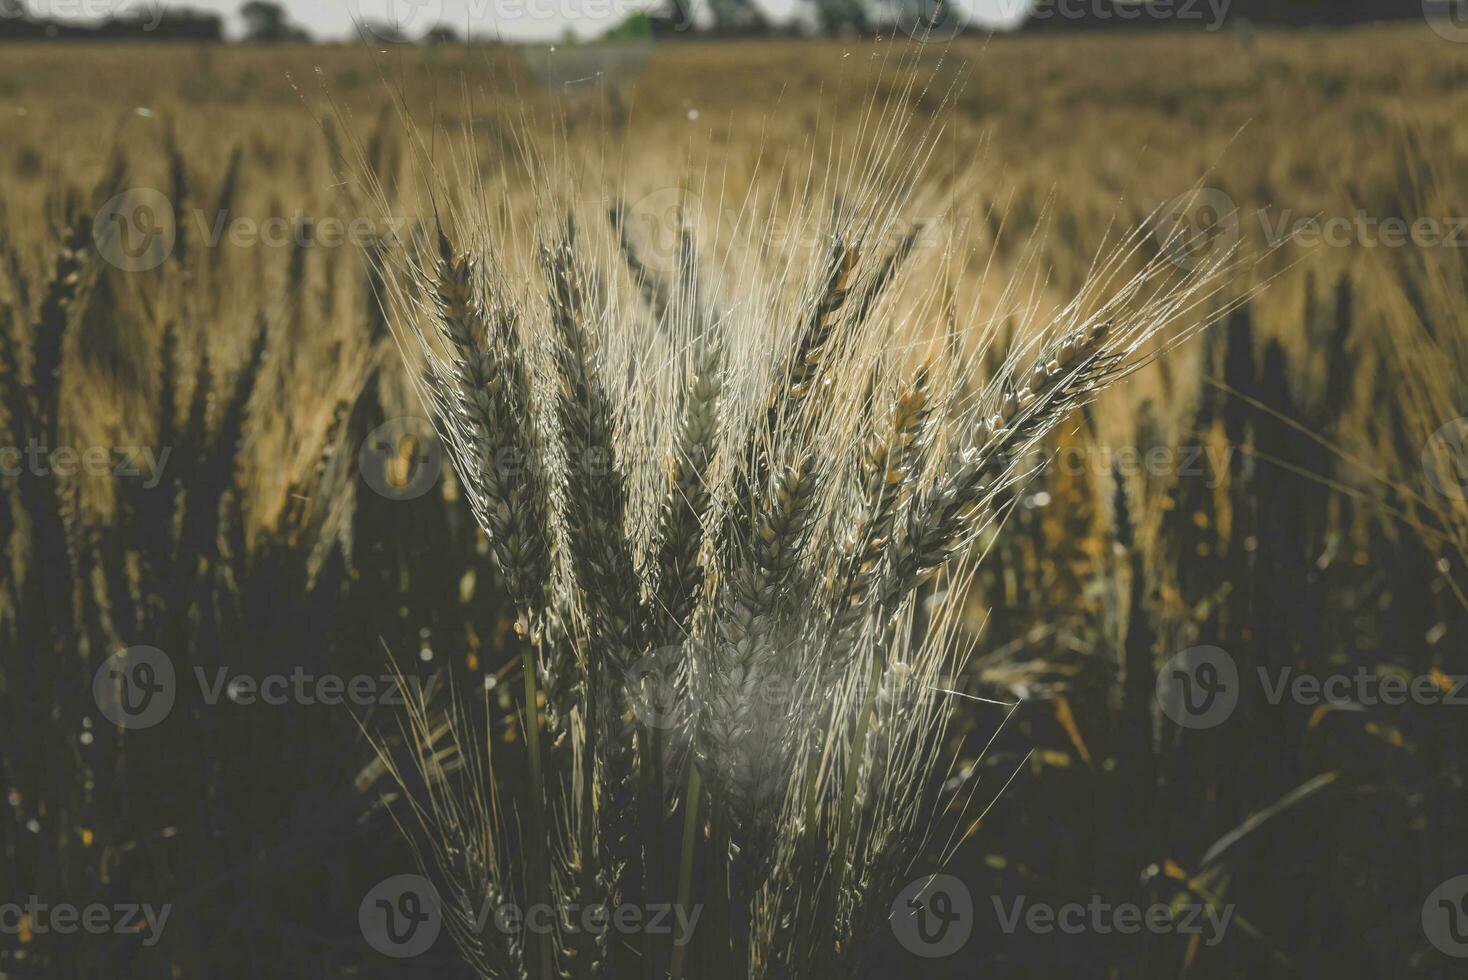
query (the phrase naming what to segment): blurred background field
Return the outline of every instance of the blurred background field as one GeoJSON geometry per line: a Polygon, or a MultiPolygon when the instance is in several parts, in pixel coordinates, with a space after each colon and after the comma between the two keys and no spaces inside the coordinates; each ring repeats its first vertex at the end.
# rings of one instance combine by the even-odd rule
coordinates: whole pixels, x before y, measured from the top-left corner
{"type": "MultiPolygon", "coordinates": [[[[0,375],[6,445],[171,447],[164,481],[5,475],[0,523],[7,559],[0,573],[0,894],[177,904],[163,941],[0,935],[0,976],[155,977],[405,975],[361,941],[356,903],[382,877],[412,869],[378,794],[386,788],[351,709],[190,703],[148,731],[119,732],[95,711],[92,674],[115,648],[145,643],[165,649],[180,668],[382,674],[390,652],[412,672],[491,693],[487,709],[499,738],[516,738],[509,627],[483,542],[447,471],[424,496],[376,492],[362,473],[362,448],[387,420],[419,415],[376,302],[364,248],[321,244],[326,219],[415,227],[432,213],[412,160],[471,161],[507,227],[533,207],[518,135],[560,135],[567,154],[600,167],[611,192],[589,187],[586,221],[625,201],[646,254],[690,189],[710,209],[758,176],[799,197],[801,166],[855,135],[873,104],[938,122],[921,193],[919,261],[940,269],[956,309],[995,314],[996,283],[1020,281],[1038,311],[1076,292],[1105,244],[1157,212],[1196,219],[1196,190],[1257,260],[1219,304],[1260,286],[1225,322],[1065,426],[1056,459],[993,541],[970,601],[979,645],[965,691],[1022,703],[987,755],[993,710],[963,708],[953,795],[1021,773],[950,864],[976,897],[976,937],[950,961],[924,962],[877,938],[871,977],[1230,977],[1243,976],[1450,977],[1456,965],[1423,934],[1422,903],[1437,884],[1465,872],[1464,707],[1273,704],[1251,687],[1225,725],[1188,731],[1163,716],[1152,693],[1162,664],[1197,643],[1225,648],[1240,667],[1451,678],[1468,672],[1463,457],[1433,435],[1468,411],[1468,50],[1416,24],[1353,29],[899,41],[625,41],[598,45],[375,47],[10,44],[0,50],[0,375]],[[1235,904],[1236,924],[1216,947],[1183,937],[1006,935],[992,910],[1016,894],[1050,902],[1210,900],[1235,904]],[[90,219],[113,195],[158,191],[174,217],[174,247],[157,268],[131,273],[95,256],[90,219]],[[272,222],[289,231],[279,247],[211,233],[272,222]],[[1436,243],[1392,244],[1389,221],[1437,229],[1436,243]],[[456,135],[416,146],[403,118],[456,135]],[[379,201],[361,183],[364,162],[386,183],[379,201]],[[1350,228],[1319,243],[1311,227],[1350,228]]],[[[395,444],[383,468],[398,487],[412,481],[417,449],[395,444]]],[[[411,975],[458,976],[446,942],[411,975]]]]}

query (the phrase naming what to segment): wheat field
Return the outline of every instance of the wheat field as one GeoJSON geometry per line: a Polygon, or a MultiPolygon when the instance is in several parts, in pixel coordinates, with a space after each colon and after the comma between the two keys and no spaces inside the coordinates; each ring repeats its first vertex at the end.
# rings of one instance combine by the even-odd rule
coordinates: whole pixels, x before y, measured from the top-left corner
{"type": "Polygon", "coordinates": [[[549,48],[10,44],[0,50],[0,627],[0,977],[1032,977],[1451,977],[1468,948],[1464,770],[1468,561],[1468,50],[1416,25],[1343,31],[830,41],[634,42],[549,48]],[[697,911],[670,933],[635,927],[602,938],[471,921],[479,907],[568,903],[697,911]],[[639,701],[597,700],[606,663],[738,715],[739,725],[649,722],[639,701]],[[792,633],[802,608],[821,609],[861,653],[830,667],[792,640],[770,681],[737,659],[751,637],[792,633]],[[581,485],[571,441],[502,486],[474,467],[487,446],[537,461],[545,433],[577,431],[617,453],[581,485]],[[436,885],[443,936],[421,947],[393,932],[403,874],[436,885]],[[640,665],[707,633],[714,653],[664,677],[640,665]],[[801,692],[789,714],[746,713],[757,684],[801,692]],[[933,940],[921,915],[957,904],[959,941],[933,940]],[[917,548],[927,505],[946,515],[933,559],[917,548]],[[97,908],[101,926],[66,930],[55,910],[97,908]],[[1127,291],[1132,277],[1177,281],[1155,302],[1127,291]],[[1126,929],[1117,910],[1161,910],[1157,924],[1126,929]],[[966,447],[1004,459],[953,470],[966,447]],[[941,495],[982,478],[962,510],[941,495]]]}

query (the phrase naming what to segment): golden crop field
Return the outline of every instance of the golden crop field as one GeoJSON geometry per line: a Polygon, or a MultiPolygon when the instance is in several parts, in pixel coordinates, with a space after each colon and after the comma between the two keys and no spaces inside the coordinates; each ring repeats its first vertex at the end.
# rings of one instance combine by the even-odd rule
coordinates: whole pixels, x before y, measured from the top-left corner
{"type": "Polygon", "coordinates": [[[891,40],[640,41],[549,47],[5,43],[0,49],[0,542],[0,977],[884,977],[1450,977],[1468,951],[1468,688],[1468,51],[1415,25],[1346,30],[891,40]],[[472,921],[480,907],[677,907],[698,924],[578,932],[472,921]],[[400,874],[437,887],[431,947],[399,942],[400,874]],[[857,653],[805,669],[806,610],[826,608],[857,653]],[[678,724],[649,722],[638,699],[653,680],[700,707],[678,724]],[[921,516],[968,477],[978,496],[940,510],[940,561],[924,557],[921,516]],[[962,940],[946,944],[901,921],[906,901],[961,922],[962,940]],[[531,460],[510,487],[472,462],[497,447],[531,460]],[[681,441],[745,424],[749,442],[699,456],[681,441]],[[583,488],[574,477],[578,437],[609,453],[583,488]],[[68,931],[56,911],[95,909],[104,925],[68,931]],[[807,699],[765,716],[771,686],[807,699]]]}

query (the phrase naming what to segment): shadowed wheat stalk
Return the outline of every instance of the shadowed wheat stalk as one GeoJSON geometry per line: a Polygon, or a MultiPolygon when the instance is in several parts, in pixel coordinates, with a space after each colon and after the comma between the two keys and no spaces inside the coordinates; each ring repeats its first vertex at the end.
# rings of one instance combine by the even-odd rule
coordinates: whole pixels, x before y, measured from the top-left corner
{"type": "MultiPolygon", "coordinates": [[[[581,180],[538,185],[534,230],[512,229],[482,204],[509,187],[485,187],[477,162],[428,166],[438,226],[381,257],[388,312],[519,612],[528,783],[502,808],[487,753],[462,751],[476,740],[458,709],[436,727],[420,703],[405,734],[420,751],[412,837],[457,922],[452,932],[482,977],[830,977],[847,975],[931,836],[951,704],[946,692],[966,649],[956,613],[981,532],[1004,518],[1047,435],[1079,406],[1228,309],[1219,292],[1232,256],[1227,250],[1185,273],[1155,255],[1142,228],[1108,250],[1080,295],[1056,311],[1025,304],[1019,281],[1005,285],[1001,307],[1026,310],[1021,339],[994,357],[1001,312],[954,310],[906,218],[933,133],[918,134],[912,162],[897,162],[907,121],[889,106],[864,121],[859,135],[879,150],[785,182],[803,186],[781,222],[804,232],[772,243],[773,211],[753,189],[731,223],[690,204],[677,218],[675,255],[666,273],[642,260],[621,204],[578,216],[581,180]],[[696,918],[675,934],[590,934],[559,918],[549,935],[464,925],[483,903],[610,908],[674,903],[696,918]],[[465,762],[446,771],[441,752],[465,762]]],[[[557,172],[529,147],[520,147],[530,173],[557,172]]],[[[966,254],[951,229],[937,258],[966,254]]]]}

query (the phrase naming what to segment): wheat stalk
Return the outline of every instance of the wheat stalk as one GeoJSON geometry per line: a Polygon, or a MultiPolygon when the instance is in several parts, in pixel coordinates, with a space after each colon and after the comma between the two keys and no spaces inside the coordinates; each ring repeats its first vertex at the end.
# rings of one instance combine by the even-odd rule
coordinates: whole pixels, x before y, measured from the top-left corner
{"type": "MultiPolygon", "coordinates": [[[[609,224],[561,222],[522,242],[467,203],[443,211],[469,244],[456,251],[444,231],[379,256],[391,321],[439,423],[528,633],[547,649],[524,663],[530,828],[494,816],[492,772],[463,787],[502,841],[522,841],[526,869],[517,886],[488,861],[451,869],[457,891],[499,889],[511,897],[566,900],[643,904],[674,898],[707,910],[689,948],[653,940],[598,942],[558,933],[552,955],[523,934],[504,948],[512,975],[756,977],[843,975],[926,836],[950,705],[935,693],[963,662],[955,602],[916,615],[919,589],[942,573],[947,592],[960,592],[971,568],[970,545],[1011,507],[1035,450],[1074,409],[1227,309],[1215,300],[1230,255],[1186,274],[1139,253],[1144,230],[1120,243],[1080,294],[994,358],[1000,312],[974,312],[970,344],[943,342],[907,370],[895,347],[932,314],[937,288],[914,287],[917,233],[897,217],[906,195],[860,178],[831,215],[813,261],[796,245],[769,267],[767,242],[741,249],[737,233],[707,265],[695,244],[711,230],[683,215],[677,267],[666,279],[641,262],[618,207],[609,224]],[[486,462],[508,448],[537,464],[503,472],[486,462]],[[648,694],[661,690],[679,699],[660,719],[645,713],[648,694]],[[984,387],[964,383],[982,361],[996,366],[984,387]]],[[[463,188],[433,169],[437,201],[475,200],[485,191],[463,188]]],[[[539,213],[565,215],[564,197],[543,188],[539,213]]],[[[481,942],[468,950],[483,976],[499,976],[481,942]]],[[[465,805],[429,799],[427,813],[465,805]]],[[[757,214],[743,234],[758,241],[757,214]]]]}

